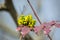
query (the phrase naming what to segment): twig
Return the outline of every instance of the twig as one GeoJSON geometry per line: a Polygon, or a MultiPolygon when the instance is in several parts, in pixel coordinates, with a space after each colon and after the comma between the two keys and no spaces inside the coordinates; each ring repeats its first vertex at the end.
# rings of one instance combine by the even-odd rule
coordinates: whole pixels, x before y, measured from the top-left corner
{"type": "Polygon", "coordinates": [[[49,36],[51,35],[46,35],[48,36],[50,40],[51,40],[53,39],[49,36]]]}
{"type": "Polygon", "coordinates": [[[23,36],[22,38],[22,35],[20,31],[20,40],[22,40],[23,36]]]}
{"type": "MultiPolygon", "coordinates": [[[[42,24],[40,20],[39,19],[38,15],[37,14],[33,8],[29,0],[26,1],[29,3],[29,4],[31,8],[34,13],[34,14],[39,22],[41,24],[42,24]]],[[[46,35],[48,36],[50,40],[52,40],[52,37],[51,39],[50,35],[46,35]]]]}
{"type": "Polygon", "coordinates": [[[29,4],[31,8],[34,13],[34,14],[41,25],[41,21],[40,21],[38,16],[34,9],[33,8],[29,0],[26,1],[29,3],[29,4]]]}

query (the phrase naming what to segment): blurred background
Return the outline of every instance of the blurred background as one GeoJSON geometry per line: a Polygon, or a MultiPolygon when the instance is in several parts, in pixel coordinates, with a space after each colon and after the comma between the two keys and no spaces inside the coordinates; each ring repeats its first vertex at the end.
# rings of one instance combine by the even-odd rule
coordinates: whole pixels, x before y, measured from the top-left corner
{"type": "MultiPolygon", "coordinates": [[[[18,18],[22,12],[26,15],[31,14],[33,15],[33,19],[34,18],[37,20],[33,13],[33,12],[28,3],[27,0],[12,0],[12,4],[14,5],[12,6],[8,3],[7,5],[9,6],[7,8],[5,6],[5,9],[1,7],[1,4],[4,4],[5,2],[5,0],[0,0],[0,36],[0,40],[19,40],[18,36],[18,32],[16,30],[17,26],[16,19],[13,18],[18,18]],[[8,11],[6,10],[8,9],[6,8],[11,9],[8,11]],[[13,10],[12,8],[14,6],[13,10]],[[9,4],[10,5],[8,5],[8,4],[9,4]]],[[[60,0],[29,0],[31,3],[33,7],[37,13],[37,14],[39,17],[42,23],[45,22],[52,21],[50,20],[60,21],[60,0]]],[[[51,35],[52,39],[55,40],[60,40],[60,34],[59,36],[60,32],[60,28],[54,28],[50,35],[51,35]]],[[[44,40],[49,40],[48,37],[45,37],[44,40]]],[[[36,25],[39,25],[39,22],[37,21],[36,25]]],[[[31,33],[30,35],[32,35],[31,33]]]]}

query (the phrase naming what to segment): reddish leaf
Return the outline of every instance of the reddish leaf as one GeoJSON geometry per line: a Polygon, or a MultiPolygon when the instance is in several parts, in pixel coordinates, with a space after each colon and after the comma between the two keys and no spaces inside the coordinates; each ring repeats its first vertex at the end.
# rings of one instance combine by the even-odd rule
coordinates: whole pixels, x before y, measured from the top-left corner
{"type": "Polygon", "coordinates": [[[48,27],[46,26],[50,26],[50,24],[48,23],[44,23],[41,25],[48,27]]]}
{"type": "Polygon", "coordinates": [[[37,25],[34,29],[34,32],[37,33],[41,30],[42,30],[42,27],[39,26],[38,28],[37,25]]]}
{"type": "Polygon", "coordinates": [[[48,23],[51,27],[53,25],[56,24],[56,21],[52,21],[48,23]]]}
{"type": "Polygon", "coordinates": [[[23,37],[29,33],[30,31],[31,30],[27,27],[23,27],[21,31],[21,33],[23,37]]]}
{"type": "Polygon", "coordinates": [[[60,24],[55,24],[56,27],[60,28],[60,24]]]}
{"type": "Polygon", "coordinates": [[[22,28],[21,27],[17,27],[16,30],[16,31],[20,31],[22,28]]]}
{"type": "Polygon", "coordinates": [[[48,35],[51,30],[49,29],[51,28],[44,28],[44,34],[48,35]]]}

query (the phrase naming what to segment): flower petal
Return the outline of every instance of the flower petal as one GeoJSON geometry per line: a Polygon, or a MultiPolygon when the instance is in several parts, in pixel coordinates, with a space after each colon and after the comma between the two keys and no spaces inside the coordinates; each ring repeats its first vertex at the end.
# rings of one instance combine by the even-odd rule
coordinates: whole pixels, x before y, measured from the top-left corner
{"type": "Polygon", "coordinates": [[[21,29],[21,27],[17,27],[16,30],[16,31],[20,31],[21,29]]]}
{"type": "Polygon", "coordinates": [[[44,28],[44,34],[48,35],[51,30],[49,29],[51,28],[44,28]]]}
{"type": "Polygon", "coordinates": [[[37,25],[34,29],[34,32],[37,33],[41,30],[42,30],[42,27],[37,27],[37,25]]]}
{"type": "Polygon", "coordinates": [[[60,28],[60,24],[56,23],[58,24],[55,24],[56,27],[60,28]]]}
{"type": "Polygon", "coordinates": [[[30,31],[31,30],[27,27],[23,27],[21,31],[21,33],[23,37],[29,33],[30,31]]]}
{"type": "Polygon", "coordinates": [[[48,27],[46,26],[50,26],[50,24],[48,23],[44,23],[41,25],[48,27]]]}
{"type": "Polygon", "coordinates": [[[55,22],[57,21],[52,21],[50,22],[49,23],[50,27],[51,26],[57,23],[55,22]]]}

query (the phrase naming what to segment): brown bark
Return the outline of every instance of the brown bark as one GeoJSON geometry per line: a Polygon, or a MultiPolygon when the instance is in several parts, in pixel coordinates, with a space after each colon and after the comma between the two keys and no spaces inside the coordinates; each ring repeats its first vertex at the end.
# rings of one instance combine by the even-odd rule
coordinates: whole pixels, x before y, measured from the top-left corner
{"type": "Polygon", "coordinates": [[[13,5],[12,0],[5,0],[5,4],[7,8],[14,20],[17,25],[17,13],[13,5]]]}
{"type": "Polygon", "coordinates": [[[3,7],[1,8],[0,9],[1,12],[2,10],[10,12],[10,14],[17,25],[17,13],[13,5],[13,4],[12,0],[5,0],[5,4],[6,8],[3,7]]]}

